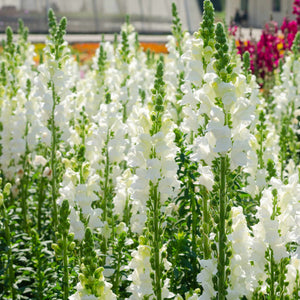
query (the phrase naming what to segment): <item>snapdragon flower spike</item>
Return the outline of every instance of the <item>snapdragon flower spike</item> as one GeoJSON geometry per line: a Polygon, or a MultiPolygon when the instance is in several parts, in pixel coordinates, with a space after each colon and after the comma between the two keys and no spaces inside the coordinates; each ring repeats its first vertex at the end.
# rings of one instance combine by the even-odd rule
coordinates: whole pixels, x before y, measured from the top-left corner
{"type": "Polygon", "coordinates": [[[6,29],[6,42],[4,44],[4,48],[5,52],[9,53],[12,57],[13,56],[16,49],[15,44],[13,42],[13,32],[10,26],[9,25],[6,29]]]}
{"type": "Polygon", "coordinates": [[[158,62],[156,74],[155,78],[154,87],[152,90],[152,98],[153,112],[151,116],[152,123],[152,127],[150,131],[150,133],[152,136],[159,132],[161,128],[162,124],[162,115],[164,111],[164,101],[165,93],[164,89],[163,72],[163,59],[164,58],[160,57],[160,61],[158,62]]]}
{"type": "Polygon", "coordinates": [[[130,47],[128,39],[129,34],[133,31],[133,29],[132,25],[130,25],[129,17],[127,14],[126,19],[126,21],[121,31],[121,38],[122,38],[121,42],[122,46],[120,50],[120,52],[121,58],[123,62],[129,64],[130,62],[130,47]]]}
{"type": "Polygon", "coordinates": [[[284,170],[289,160],[292,158],[297,165],[299,159],[297,154],[299,150],[299,146],[296,141],[297,141],[296,133],[298,128],[297,113],[297,109],[300,104],[300,90],[297,83],[299,79],[300,57],[297,48],[298,48],[297,41],[299,42],[299,35],[296,35],[294,46],[294,52],[289,54],[286,58],[286,60],[282,67],[282,71],[280,75],[281,83],[274,87],[271,94],[273,98],[274,107],[272,120],[277,130],[280,134],[279,144],[280,148],[279,156],[280,160],[280,172],[281,180],[283,180],[284,174],[284,170]]]}
{"type": "Polygon", "coordinates": [[[132,252],[132,258],[128,266],[134,270],[130,276],[129,274],[129,280],[131,281],[131,285],[129,286],[128,290],[131,294],[128,300],[143,299],[150,299],[151,295],[153,295],[153,288],[151,279],[150,275],[152,271],[150,260],[151,256],[151,247],[146,244],[145,237],[140,236],[139,240],[139,244],[138,249],[132,252]]]}
{"type": "Polygon", "coordinates": [[[288,295],[288,290],[285,288],[290,285],[291,291],[297,280],[297,272],[289,273],[288,269],[293,267],[295,259],[299,259],[299,255],[297,238],[294,233],[299,227],[299,223],[294,221],[297,217],[295,211],[299,210],[299,192],[298,171],[291,174],[287,184],[278,179],[272,179],[270,187],[264,190],[262,196],[260,205],[257,211],[257,218],[259,222],[253,226],[253,259],[255,271],[257,279],[257,286],[261,281],[262,289],[274,297],[281,295],[288,295]],[[293,245],[296,245],[296,249],[293,249],[293,245]],[[292,256],[293,262],[289,261],[292,256]]]}
{"type": "Polygon", "coordinates": [[[103,224],[102,232],[103,236],[101,243],[101,249],[104,256],[108,255],[109,250],[114,248],[115,238],[116,234],[115,229],[117,217],[114,213],[114,198],[116,194],[115,190],[117,189],[116,184],[115,177],[122,174],[121,164],[125,157],[127,126],[122,123],[122,112],[120,108],[120,104],[114,101],[107,103],[101,103],[98,114],[94,117],[95,127],[87,140],[87,157],[96,170],[99,175],[100,188],[97,192],[98,196],[98,201],[94,204],[101,210],[102,214],[101,220],[103,224]],[[98,150],[98,154],[95,154],[95,146],[98,150]]]}
{"type": "Polygon", "coordinates": [[[250,62],[250,55],[248,51],[246,51],[243,55],[243,65],[244,75],[246,76],[248,84],[251,79],[250,62]]]}
{"type": "MultiPolygon", "coordinates": [[[[178,102],[182,105],[187,105],[183,109],[184,117],[182,130],[186,127],[191,127],[192,131],[196,133],[198,129],[198,125],[203,123],[202,117],[199,116],[200,113],[199,108],[199,100],[202,102],[201,96],[197,90],[203,86],[204,76],[206,72],[208,73],[213,72],[213,57],[215,40],[214,10],[211,2],[207,0],[204,5],[203,21],[199,30],[199,32],[194,33],[193,37],[187,40],[186,45],[186,49],[182,55],[182,59],[185,65],[185,84],[182,85],[182,92],[186,95],[178,102]]],[[[190,131],[190,129],[185,129],[184,132],[190,131]]]]}
{"type": "Polygon", "coordinates": [[[250,194],[253,200],[252,205],[248,206],[250,210],[248,214],[253,218],[255,214],[255,206],[259,205],[262,192],[266,186],[268,186],[269,182],[272,177],[277,177],[277,173],[278,157],[273,153],[278,153],[279,149],[277,143],[279,138],[275,131],[275,127],[271,123],[265,110],[257,110],[258,118],[256,122],[255,127],[253,131],[253,135],[250,142],[251,148],[247,153],[248,162],[246,167],[244,170],[247,175],[246,184],[243,189],[245,191],[250,194]]]}
{"type": "Polygon", "coordinates": [[[219,22],[216,27],[216,42],[215,47],[217,51],[215,55],[216,60],[215,65],[216,71],[217,73],[224,82],[229,82],[231,78],[231,74],[233,70],[233,66],[230,62],[230,57],[228,53],[229,48],[227,43],[226,36],[225,34],[223,25],[219,22]]]}
{"type": "MultiPolygon", "coordinates": [[[[228,47],[223,27],[219,22],[216,28],[216,42],[215,47],[217,51],[215,55],[216,60],[214,64],[217,74],[219,77],[216,83],[216,92],[215,105],[217,106],[212,108],[211,113],[212,118],[207,125],[207,129],[212,132],[216,139],[216,144],[215,151],[219,153],[219,157],[213,163],[215,175],[214,193],[216,198],[214,201],[218,206],[213,215],[216,226],[216,230],[215,243],[212,243],[212,250],[216,252],[217,262],[217,272],[213,277],[214,286],[218,299],[225,299],[227,294],[227,289],[229,284],[228,277],[230,273],[229,264],[231,255],[227,235],[230,231],[230,220],[229,212],[231,208],[231,204],[228,198],[228,182],[230,171],[230,159],[228,155],[229,151],[232,146],[231,135],[231,115],[230,110],[234,100],[232,99],[230,105],[226,100],[226,92],[218,98],[218,91],[223,86],[227,86],[227,94],[230,90],[231,80],[232,66],[230,63],[230,57],[228,53],[228,47]]],[[[203,297],[208,292],[204,291],[203,297]]]]}
{"type": "Polygon", "coordinates": [[[115,294],[111,290],[112,285],[105,281],[103,274],[103,267],[98,267],[99,261],[95,250],[94,239],[93,234],[90,228],[86,228],[85,235],[82,245],[82,256],[80,269],[82,273],[79,273],[79,282],[76,287],[77,291],[76,293],[72,295],[69,299],[86,299],[87,297],[90,299],[108,300],[112,300],[117,299],[115,294]]]}
{"type": "Polygon", "coordinates": [[[4,88],[7,84],[6,68],[5,63],[3,60],[1,63],[0,79],[1,85],[2,83],[1,88],[1,97],[4,92],[4,88]]]}
{"type": "Polygon", "coordinates": [[[122,42],[118,46],[115,61],[115,70],[112,70],[117,76],[116,80],[112,81],[109,85],[111,93],[115,92],[118,97],[118,102],[122,104],[123,119],[123,123],[126,123],[139,96],[139,92],[146,89],[148,83],[142,80],[143,76],[140,74],[145,74],[150,73],[145,70],[146,65],[144,52],[140,51],[136,51],[135,40],[135,31],[133,25],[129,23],[129,19],[121,28],[122,42]]]}
{"type": "Polygon", "coordinates": [[[212,2],[209,0],[205,0],[203,4],[204,9],[203,10],[203,20],[200,26],[200,28],[198,34],[202,39],[203,41],[203,46],[204,52],[203,59],[204,69],[205,71],[207,67],[210,62],[215,46],[215,34],[214,13],[214,8],[212,2]]]}
{"type": "Polygon", "coordinates": [[[182,91],[182,87],[184,83],[184,79],[185,75],[184,66],[185,62],[181,58],[182,54],[186,51],[187,46],[187,42],[190,37],[189,33],[183,31],[181,21],[178,15],[177,9],[175,3],[172,3],[172,17],[173,15],[172,24],[172,35],[168,36],[168,40],[167,47],[169,53],[168,56],[168,63],[165,67],[165,72],[164,79],[166,83],[166,94],[168,100],[167,109],[172,115],[173,120],[179,125],[182,121],[183,117],[182,110],[182,106],[180,102],[184,94],[182,91]]]}
{"type": "MultiPolygon", "coordinates": [[[[203,247],[203,255],[206,260],[210,257],[210,248],[208,241],[207,215],[208,209],[200,205],[198,199],[201,197],[205,206],[207,202],[207,191],[203,188],[200,195],[200,191],[197,192],[199,180],[198,164],[190,160],[191,152],[186,145],[186,136],[177,127],[174,131],[175,135],[175,142],[179,150],[175,159],[179,167],[177,172],[180,183],[180,191],[176,200],[176,204],[178,205],[178,211],[175,216],[180,219],[188,218],[189,220],[185,225],[185,223],[178,227],[177,232],[178,237],[174,239],[174,237],[170,237],[171,241],[169,243],[171,247],[176,249],[169,250],[174,256],[170,258],[170,262],[175,266],[176,270],[182,276],[173,276],[171,279],[171,285],[174,292],[179,285],[181,281],[184,281],[186,286],[186,290],[196,289],[198,285],[196,279],[196,277],[200,270],[200,267],[197,258],[200,254],[198,246],[201,240],[203,247]],[[176,251],[178,247],[182,247],[184,241],[188,244],[192,243],[190,249],[186,251],[184,257],[177,255],[176,251]],[[177,265],[180,258],[190,263],[190,266],[185,269],[181,267],[177,269],[176,265],[177,265]],[[206,222],[201,223],[201,214],[206,222]],[[180,278],[180,282],[176,281],[180,278]]],[[[183,262],[182,265],[187,264],[183,262]]]]}
{"type": "MultiPolygon", "coordinates": [[[[165,219],[164,211],[166,202],[169,197],[174,197],[177,191],[177,181],[175,176],[177,167],[174,159],[176,152],[176,148],[173,143],[174,138],[170,131],[171,127],[170,120],[164,119],[164,110],[165,84],[163,78],[163,63],[161,58],[157,65],[154,87],[152,90],[152,104],[151,123],[148,133],[141,134],[136,148],[131,151],[137,152],[136,157],[141,157],[141,163],[136,172],[136,178],[133,182],[132,187],[136,186],[141,192],[131,195],[134,200],[131,230],[135,230],[134,222],[137,218],[146,217],[146,226],[145,230],[146,242],[143,242],[150,251],[150,260],[151,270],[147,274],[147,278],[152,284],[151,293],[148,291],[139,291],[139,297],[149,296],[152,294],[157,299],[169,298],[174,295],[168,291],[169,282],[166,277],[166,268],[168,265],[166,258],[166,250],[164,244],[163,223],[165,219]],[[144,204],[141,200],[145,197],[135,197],[142,193],[148,198],[144,204]],[[137,209],[140,214],[134,214],[137,209]]],[[[129,289],[134,291],[134,281],[129,289]]],[[[142,276],[141,270],[137,270],[139,276],[142,276]]]]}
{"type": "Polygon", "coordinates": [[[292,47],[292,51],[297,58],[300,54],[300,32],[298,32],[295,37],[292,47]]]}
{"type": "Polygon", "coordinates": [[[176,49],[178,52],[180,57],[183,54],[182,45],[181,46],[184,37],[184,33],[182,29],[182,24],[180,19],[178,15],[176,4],[173,1],[172,6],[172,17],[173,15],[172,24],[172,34],[173,36],[176,40],[176,49]]]}
{"type": "Polygon", "coordinates": [[[67,47],[67,43],[63,40],[66,29],[66,19],[62,18],[59,24],[56,23],[56,18],[52,10],[49,10],[48,16],[49,18],[49,36],[46,43],[44,64],[38,66],[39,73],[36,77],[36,88],[35,95],[41,103],[43,109],[41,119],[48,128],[50,141],[47,146],[50,148],[50,167],[52,174],[51,182],[52,214],[53,225],[56,230],[57,223],[57,203],[59,184],[62,176],[61,171],[61,158],[60,152],[63,142],[67,142],[71,134],[70,130],[69,123],[73,116],[74,108],[73,102],[75,89],[74,88],[77,76],[74,72],[77,67],[76,62],[70,56],[70,51],[67,47]]]}
{"type": "Polygon", "coordinates": [[[27,27],[25,27],[23,22],[20,18],[18,24],[19,22],[18,32],[19,36],[18,43],[17,52],[20,54],[21,60],[25,66],[33,66],[34,64],[33,57],[35,56],[34,47],[28,40],[28,33],[29,31],[27,27]]]}
{"type": "Polygon", "coordinates": [[[99,75],[102,77],[104,77],[106,69],[107,69],[107,53],[102,45],[100,45],[98,56],[98,60],[97,62],[99,75]]]}
{"type": "MultiPolygon", "coordinates": [[[[28,204],[27,204],[29,192],[29,184],[30,172],[32,169],[32,167],[30,163],[30,151],[28,143],[28,136],[29,126],[30,126],[28,118],[26,118],[26,123],[24,133],[25,147],[25,151],[24,155],[21,155],[22,169],[19,170],[17,174],[20,174],[20,180],[21,200],[21,204],[23,219],[24,228],[27,233],[29,233],[28,214],[27,209],[28,211],[28,204]]],[[[27,101],[29,101],[31,90],[31,83],[30,79],[27,79],[26,86],[26,92],[25,96],[27,101]]]]}
{"type": "MultiPolygon", "coordinates": [[[[161,210],[160,198],[158,190],[158,183],[150,181],[150,193],[147,205],[150,211],[148,218],[149,233],[151,238],[152,243],[150,263],[154,272],[152,279],[153,290],[154,294],[158,300],[162,299],[162,288],[164,280],[163,271],[160,254],[160,249],[162,246],[162,238],[161,210]]],[[[157,134],[160,130],[162,126],[162,114],[164,110],[164,98],[165,94],[164,90],[163,71],[163,64],[161,59],[157,66],[156,78],[155,80],[152,99],[153,99],[154,112],[151,117],[152,121],[152,127],[150,131],[151,136],[157,134]]],[[[157,156],[154,145],[152,149],[150,159],[157,160],[157,156]]]]}
{"type": "Polygon", "coordinates": [[[23,42],[27,42],[28,38],[28,28],[24,26],[24,23],[22,19],[19,19],[18,22],[18,33],[20,36],[19,38],[23,40],[25,41],[23,42]]]}
{"type": "Polygon", "coordinates": [[[63,270],[63,277],[62,296],[61,294],[63,300],[67,300],[69,297],[69,256],[72,252],[76,244],[73,241],[74,235],[69,233],[70,225],[69,217],[70,211],[68,200],[64,200],[60,208],[59,223],[57,229],[59,230],[55,233],[57,239],[56,243],[53,243],[52,246],[58,258],[60,258],[63,270]]]}
{"type": "Polygon", "coordinates": [[[18,186],[20,182],[16,175],[20,170],[21,174],[24,170],[24,160],[28,154],[27,147],[28,143],[26,142],[29,129],[29,120],[26,106],[29,101],[26,84],[28,80],[31,82],[33,75],[32,67],[33,61],[30,62],[33,56],[31,55],[32,45],[20,38],[17,42],[13,42],[13,35],[12,31],[9,27],[7,30],[7,40],[4,44],[4,48],[1,57],[1,85],[0,89],[1,109],[0,117],[2,136],[2,149],[0,159],[0,163],[5,176],[9,179],[16,178],[12,182],[14,186],[18,186]]]}
{"type": "Polygon", "coordinates": [[[255,270],[250,263],[252,256],[252,251],[253,239],[251,236],[251,232],[247,225],[246,219],[242,207],[232,207],[231,213],[232,219],[232,232],[228,236],[229,241],[233,244],[231,246],[232,255],[229,266],[231,270],[229,277],[230,283],[228,290],[228,294],[226,299],[239,299],[242,297],[246,297],[248,299],[252,299],[251,297],[254,291],[257,286],[257,281],[256,277],[255,270]]]}
{"type": "MultiPolygon", "coordinates": [[[[17,299],[16,278],[16,269],[14,263],[15,258],[12,249],[13,244],[12,235],[10,222],[10,218],[8,216],[9,211],[6,207],[6,201],[10,194],[11,187],[11,183],[6,183],[3,190],[0,188],[0,214],[3,219],[3,226],[4,230],[3,235],[6,251],[3,255],[5,257],[4,264],[5,276],[7,280],[7,287],[4,295],[12,299],[17,299]]],[[[0,178],[0,186],[2,186],[2,178],[0,178]]]]}

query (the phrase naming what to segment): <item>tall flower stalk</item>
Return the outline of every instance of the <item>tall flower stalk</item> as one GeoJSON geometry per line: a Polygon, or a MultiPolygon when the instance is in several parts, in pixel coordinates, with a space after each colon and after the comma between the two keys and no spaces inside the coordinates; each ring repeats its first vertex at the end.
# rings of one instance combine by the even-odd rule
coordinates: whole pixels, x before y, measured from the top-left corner
{"type": "MultiPolygon", "coordinates": [[[[158,183],[150,181],[150,193],[148,203],[148,207],[150,211],[150,216],[149,224],[152,243],[152,257],[150,260],[154,273],[153,281],[154,293],[158,300],[162,300],[162,285],[163,273],[160,254],[160,250],[162,246],[162,229],[161,210],[160,195],[158,191],[158,183]]],[[[150,131],[151,137],[159,132],[161,128],[162,118],[162,114],[164,110],[163,102],[165,97],[163,77],[163,65],[160,61],[157,66],[156,78],[154,87],[153,92],[153,99],[154,111],[151,117],[152,121],[152,127],[150,131]]],[[[157,159],[157,155],[155,145],[151,150],[150,159],[157,159]]]]}
{"type": "MultiPolygon", "coordinates": [[[[15,276],[16,271],[14,267],[14,257],[12,251],[12,239],[10,227],[9,220],[7,213],[7,209],[4,202],[6,198],[10,195],[11,184],[7,183],[4,188],[0,193],[0,211],[3,218],[4,232],[4,236],[7,249],[6,258],[7,262],[6,269],[7,274],[6,278],[8,279],[6,284],[7,284],[10,292],[9,297],[11,297],[11,299],[16,300],[17,298],[17,291],[15,286],[16,278],[16,274],[15,276]]],[[[1,181],[0,185],[2,185],[2,178],[0,181],[1,181]]]]}
{"type": "Polygon", "coordinates": [[[82,262],[80,268],[79,279],[80,281],[76,288],[77,288],[77,292],[71,296],[70,296],[69,300],[76,299],[91,299],[112,300],[116,299],[116,295],[112,293],[111,288],[112,285],[106,282],[103,275],[103,267],[97,267],[98,259],[95,250],[94,240],[92,231],[88,227],[85,232],[85,236],[83,241],[82,250],[83,257],[82,258],[82,262]]]}
{"type": "MultiPolygon", "coordinates": [[[[51,186],[52,210],[53,210],[52,214],[54,230],[56,230],[58,225],[58,212],[57,205],[56,201],[58,196],[58,190],[57,181],[58,177],[57,154],[59,139],[58,130],[56,122],[55,123],[56,108],[59,103],[60,99],[60,95],[58,95],[54,80],[53,75],[49,77],[48,87],[51,91],[52,95],[51,116],[50,114],[49,125],[51,132],[51,155],[50,159],[51,177],[51,186]]],[[[48,14],[50,38],[49,47],[50,52],[49,53],[50,59],[53,59],[53,62],[48,63],[55,65],[58,69],[62,68],[62,63],[65,58],[64,49],[64,35],[66,31],[67,20],[63,17],[58,25],[53,10],[49,10],[48,14]]]]}
{"type": "Polygon", "coordinates": [[[63,269],[62,288],[62,299],[67,300],[69,297],[69,289],[70,291],[69,282],[69,253],[74,250],[75,244],[73,241],[75,234],[69,233],[70,225],[69,216],[70,212],[68,200],[64,200],[60,208],[58,231],[56,232],[57,242],[51,245],[54,250],[57,256],[61,260],[63,269]]]}

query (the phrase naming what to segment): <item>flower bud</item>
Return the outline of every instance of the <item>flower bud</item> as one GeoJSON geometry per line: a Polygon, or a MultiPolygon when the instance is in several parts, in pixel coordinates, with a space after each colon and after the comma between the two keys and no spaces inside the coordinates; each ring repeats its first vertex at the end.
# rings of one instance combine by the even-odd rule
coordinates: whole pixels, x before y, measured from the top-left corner
{"type": "Polygon", "coordinates": [[[51,246],[53,250],[57,253],[61,252],[60,251],[60,248],[57,244],[53,243],[51,246]]]}
{"type": "Polygon", "coordinates": [[[75,247],[75,242],[71,242],[68,247],[69,252],[70,251],[73,251],[75,247]]]}
{"type": "Polygon", "coordinates": [[[99,279],[104,276],[103,275],[103,273],[102,275],[104,268],[102,267],[100,267],[96,269],[94,273],[95,277],[95,278],[99,279]]]}
{"type": "Polygon", "coordinates": [[[52,170],[48,167],[46,167],[44,171],[42,176],[48,178],[48,180],[51,180],[52,178],[52,170]]]}
{"type": "Polygon", "coordinates": [[[24,175],[24,173],[23,169],[19,169],[16,174],[18,178],[22,179],[24,175]]]}
{"type": "Polygon", "coordinates": [[[7,183],[4,188],[3,193],[4,195],[9,196],[10,194],[11,187],[11,183],[7,183]]]}

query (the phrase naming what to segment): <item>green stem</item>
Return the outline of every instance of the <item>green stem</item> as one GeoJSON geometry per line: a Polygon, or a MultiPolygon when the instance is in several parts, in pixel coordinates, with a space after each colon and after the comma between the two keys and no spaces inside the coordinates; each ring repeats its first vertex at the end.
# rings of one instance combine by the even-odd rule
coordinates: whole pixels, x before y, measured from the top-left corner
{"type": "Polygon", "coordinates": [[[280,295],[280,300],[284,300],[285,299],[284,295],[285,287],[284,278],[285,280],[285,265],[283,259],[280,262],[280,272],[279,279],[280,295]]]}
{"type": "Polygon", "coordinates": [[[52,135],[51,154],[51,162],[52,178],[51,182],[52,188],[51,195],[52,193],[52,197],[53,211],[52,209],[53,215],[52,214],[53,221],[53,229],[55,233],[57,231],[58,217],[56,199],[56,182],[57,178],[56,169],[56,151],[57,147],[56,142],[57,137],[56,136],[55,117],[56,97],[54,85],[54,83],[52,83],[52,91],[53,103],[51,117],[51,131],[52,135]]]}
{"type": "Polygon", "coordinates": [[[124,211],[124,223],[125,223],[127,227],[129,227],[130,217],[129,199],[128,195],[126,198],[125,208],[124,211]]]}
{"type": "Polygon", "coordinates": [[[44,294],[43,287],[43,277],[41,273],[41,267],[42,269],[41,260],[41,256],[40,247],[38,251],[37,261],[38,260],[37,270],[38,286],[38,291],[39,299],[43,299],[43,292],[44,294]]]}
{"type": "Polygon", "coordinates": [[[197,231],[198,215],[196,209],[196,199],[194,190],[193,190],[191,178],[190,178],[188,183],[189,185],[188,189],[189,189],[191,197],[191,201],[192,221],[192,253],[193,251],[192,264],[193,271],[195,275],[194,277],[193,275],[193,282],[192,284],[193,288],[196,288],[196,284],[197,264],[197,231]]]}
{"type": "Polygon", "coordinates": [[[127,118],[127,107],[128,99],[126,102],[122,104],[123,108],[123,113],[122,120],[125,125],[127,118]]]}
{"type": "Polygon", "coordinates": [[[103,215],[103,221],[106,221],[107,219],[107,205],[108,191],[109,173],[109,163],[110,165],[109,158],[108,148],[109,136],[109,130],[107,133],[106,147],[105,154],[105,174],[104,192],[103,215]]]}
{"type": "Polygon", "coordinates": [[[122,249],[120,249],[118,256],[118,260],[116,272],[115,277],[114,288],[114,292],[118,298],[119,294],[119,287],[120,275],[121,259],[122,253],[122,249]]]}
{"type": "Polygon", "coordinates": [[[155,277],[155,295],[157,300],[161,300],[162,299],[161,278],[161,268],[159,254],[161,238],[159,231],[160,210],[159,209],[159,197],[157,188],[157,184],[153,187],[153,208],[154,216],[153,214],[154,235],[154,239],[153,243],[154,251],[154,263],[155,269],[154,267],[155,277]]]}
{"type": "Polygon", "coordinates": [[[218,271],[219,275],[218,290],[218,300],[225,300],[226,290],[225,262],[226,244],[226,229],[225,224],[226,202],[226,156],[221,156],[220,177],[220,185],[219,202],[220,200],[219,207],[219,246],[219,254],[218,271]]]}
{"type": "Polygon", "coordinates": [[[260,132],[260,141],[259,145],[260,143],[259,155],[258,160],[259,158],[259,167],[261,170],[264,166],[263,155],[263,127],[261,123],[260,132]]]}
{"type": "Polygon", "coordinates": [[[204,188],[202,190],[202,201],[203,217],[202,221],[203,225],[203,241],[204,255],[204,259],[209,259],[210,257],[211,250],[209,242],[209,218],[208,203],[208,199],[207,195],[208,191],[204,188]]]}
{"type": "Polygon", "coordinates": [[[274,263],[273,252],[271,248],[270,251],[270,277],[271,275],[270,282],[270,300],[276,300],[275,291],[275,276],[274,263]]]}
{"type": "Polygon", "coordinates": [[[293,295],[295,298],[295,300],[299,300],[300,299],[299,295],[300,295],[299,291],[300,293],[300,273],[298,269],[297,271],[296,280],[296,284],[294,290],[293,295]]]}
{"type": "Polygon", "coordinates": [[[13,264],[13,259],[11,241],[11,234],[9,226],[8,217],[6,212],[6,208],[3,202],[2,206],[3,220],[5,231],[5,238],[7,246],[7,257],[8,267],[7,267],[9,282],[9,287],[11,292],[11,296],[13,300],[17,299],[16,298],[16,291],[14,287],[15,279],[15,274],[13,264]]]}
{"type": "Polygon", "coordinates": [[[38,296],[38,299],[44,299],[43,296],[43,277],[41,273],[42,271],[42,264],[41,245],[38,233],[36,233],[33,229],[31,233],[32,237],[32,251],[36,261],[35,267],[36,273],[37,289],[36,295],[38,296]]]}
{"type": "MultiPolygon", "coordinates": [[[[24,173],[21,184],[22,193],[21,200],[21,207],[23,220],[23,224],[25,232],[29,233],[28,219],[27,210],[28,210],[27,203],[28,185],[28,178],[27,169],[25,165],[24,173]]],[[[26,166],[26,163],[25,164],[26,166]]]]}
{"type": "Polygon", "coordinates": [[[38,203],[38,231],[39,235],[41,233],[42,215],[42,209],[43,203],[45,199],[45,188],[44,190],[45,184],[45,178],[43,177],[41,177],[39,188],[38,203]]]}
{"type": "MultiPolygon", "coordinates": [[[[103,204],[103,222],[107,221],[107,217],[108,213],[107,209],[108,207],[108,202],[109,192],[108,188],[109,182],[109,169],[110,165],[108,149],[108,143],[110,134],[108,130],[107,135],[106,145],[105,156],[105,173],[104,171],[105,177],[104,187],[103,204]]],[[[108,240],[104,238],[103,239],[103,253],[104,257],[106,256],[108,245],[108,240]]]]}
{"type": "Polygon", "coordinates": [[[24,157],[23,166],[23,173],[24,171],[23,177],[21,181],[22,196],[21,197],[21,206],[23,219],[23,223],[25,231],[29,234],[28,218],[27,211],[28,210],[27,203],[28,190],[29,180],[29,167],[28,158],[29,150],[27,141],[28,127],[28,121],[26,124],[25,134],[26,140],[26,149],[24,157]]]}
{"type": "Polygon", "coordinates": [[[64,270],[63,277],[63,289],[64,293],[63,296],[63,300],[68,300],[69,296],[69,281],[68,266],[68,262],[67,249],[68,243],[66,234],[64,234],[63,237],[63,272],[64,270]]]}
{"type": "MultiPolygon", "coordinates": [[[[80,184],[84,184],[85,183],[83,171],[82,165],[83,167],[83,158],[85,155],[85,149],[83,153],[81,153],[83,157],[80,157],[79,166],[80,183],[80,184]]],[[[81,134],[81,138],[82,140],[81,145],[85,146],[85,139],[86,141],[85,134],[85,127],[86,123],[85,122],[85,118],[83,114],[82,119],[81,134]]]]}

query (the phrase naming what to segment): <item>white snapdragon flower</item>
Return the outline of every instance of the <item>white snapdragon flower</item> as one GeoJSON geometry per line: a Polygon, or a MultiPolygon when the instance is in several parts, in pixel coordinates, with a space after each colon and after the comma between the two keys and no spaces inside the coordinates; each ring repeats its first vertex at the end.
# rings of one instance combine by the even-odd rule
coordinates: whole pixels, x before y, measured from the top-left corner
{"type": "Polygon", "coordinates": [[[204,75],[203,62],[202,64],[203,46],[203,40],[199,38],[193,37],[193,38],[188,40],[187,43],[187,49],[183,55],[182,56],[182,60],[186,63],[187,67],[187,77],[186,79],[191,82],[195,85],[197,86],[201,86],[202,84],[202,80],[204,75]]]}
{"type": "Polygon", "coordinates": [[[70,221],[70,232],[73,233],[74,233],[74,239],[81,241],[84,239],[85,233],[85,228],[84,224],[80,221],[79,212],[75,211],[75,210],[72,206],[70,209],[70,213],[69,217],[70,221]]]}
{"type": "Polygon", "coordinates": [[[101,209],[97,208],[95,210],[94,208],[89,216],[89,218],[88,227],[92,230],[99,228],[98,229],[103,227],[103,222],[101,221],[102,211],[101,209]]]}
{"type": "Polygon", "coordinates": [[[298,275],[299,277],[300,263],[300,257],[296,255],[293,255],[287,267],[286,281],[288,282],[287,290],[289,295],[293,295],[292,294],[296,285],[296,279],[298,275]]]}
{"type": "Polygon", "coordinates": [[[206,300],[211,299],[216,296],[216,292],[214,289],[213,285],[212,278],[217,272],[217,263],[215,259],[210,259],[206,260],[200,260],[200,264],[202,268],[201,272],[197,275],[197,282],[201,284],[203,291],[202,295],[197,299],[201,300],[206,300]]]}
{"type": "Polygon", "coordinates": [[[46,158],[45,158],[41,155],[35,155],[35,156],[33,160],[33,165],[36,167],[40,165],[41,166],[45,166],[45,165],[47,162],[46,158]]]}
{"type": "MultiPolygon", "coordinates": [[[[87,184],[78,184],[76,187],[75,197],[74,202],[79,206],[82,211],[83,215],[87,216],[90,215],[92,208],[91,206],[92,202],[97,200],[98,198],[95,192],[98,188],[96,185],[96,181],[93,180],[93,178],[89,178],[87,184]]],[[[94,177],[98,178],[98,175],[94,177]]]]}
{"type": "Polygon", "coordinates": [[[131,183],[132,185],[132,175],[130,169],[126,169],[122,174],[122,175],[117,177],[116,184],[116,194],[113,200],[114,205],[113,210],[115,215],[117,215],[119,219],[123,219],[124,211],[126,206],[126,202],[129,201],[129,193],[128,188],[129,190],[131,183]]]}
{"type": "Polygon", "coordinates": [[[194,161],[198,161],[203,160],[207,163],[205,164],[211,165],[213,160],[217,157],[217,153],[213,151],[213,148],[215,143],[215,139],[212,134],[211,132],[207,132],[204,137],[199,136],[193,140],[195,141],[191,147],[193,151],[191,155],[191,160],[194,161]]]}
{"type": "Polygon", "coordinates": [[[235,87],[233,83],[231,82],[225,82],[221,80],[221,79],[217,77],[214,81],[213,86],[215,90],[216,96],[216,97],[221,98],[224,105],[224,107],[226,111],[230,111],[231,107],[233,106],[237,99],[235,91],[235,87]]]}
{"type": "Polygon", "coordinates": [[[252,272],[254,271],[250,263],[251,253],[252,249],[252,240],[243,211],[242,207],[233,207],[231,212],[232,214],[232,219],[233,223],[232,228],[232,233],[227,237],[231,241],[232,247],[232,257],[230,261],[230,267],[231,271],[230,280],[230,286],[228,290],[227,298],[233,300],[245,296],[250,298],[251,294],[256,286],[256,281],[255,274],[252,272]]]}
{"type": "Polygon", "coordinates": [[[210,142],[212,143],[213,147],[213,151],[219,153],[226,153],[230,149],[232,145],[231,136],[231,129],[227,126],[229,125],[224,125],[225,118],[224,113],[219,107],[213,107],[211,111],[211,119],[208,124],[207,127],[207,131],[208,133],[212,133],[212,136],[210,136],[210,142]]]}
{"type": "Polygon", "coordinates": [[[203,166],[200,164],[199,163],[198,171],[200,175],[199,179],[194,183],[197,184],[202,185],[206,187],[208,191],[212,191],[213,190],[214,180],[214,175],[210,167],[208,166],[203,166]]]}
{"type": "Polygon", "coordinates": [[[289,179],[289,184],[285,185],[280,180],[272,178],[271,183],[271,187],[263,191],[262,197],[257,212],[257,218],[259,219],[259,223],[253,226],[253,231],[255,239],[259,239],[265,244],[265,248],[269,245],[273,251],[275,261],[278,262],[283,258],[288,256],[286,248],[287,243],[295,241],[295,235],[293,234],[295,230],[299,230],[297,226],[297,209],[299,209],[299,191],[298,174],[296,174],[289,179]],[[273,200],[275,196],[271,193],[275,187],[277,191],[277,202],[274,204],[273,200]],[[274,215],[274,208],[276,212],[279,208],[281,212],[274,215]]]}
{"type": "Polygon", "coordinates": [[[151,158],[153,159],[148,159],[147,162],[148,170],[147,168],[146,177],[147,179],[153,182],[153,184],[156,184],[161,177],[161,162],[160,160],[156,158],[151,158]]]}
{"type": "Polygon", "coordinates": [[[128,265],[130,269],[133,269],[133,271],[129,278],[132,282],[128,289],[132,294],[129,298],[129,300],[134,300],[143,299],[144,296],[149,296],[153,293],[152,280],[150,274],[152,270],[150,261],[151,253],[151,247],[144,245],[139,245],[137,250],[132,253],[133,258],[128,265]]]}
{"type": "Polygon", "coordinates": [[[100,296],[97,296],[90,294],[82,285],[80,281],[76,286],[76,288],[77,292],[69,297],[69,300],[115,300],[117,299],[115,294],[111,291],[112,285],[106,281],[105,280],[103,276],[102,275],[101,282],[102,280],[103,284],[101,287],[100,296]]]}

